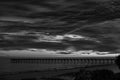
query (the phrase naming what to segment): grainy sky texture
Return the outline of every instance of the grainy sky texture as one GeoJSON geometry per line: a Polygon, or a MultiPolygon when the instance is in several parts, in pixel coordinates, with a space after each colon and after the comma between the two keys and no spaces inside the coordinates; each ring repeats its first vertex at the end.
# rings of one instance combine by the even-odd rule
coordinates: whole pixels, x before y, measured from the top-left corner
{"type": "Polygon", "coordinates": [[[120,22],[120,4],[119,0],[14,0],[3,0],[1,1],[0,2],[0,50],[20,50],[32,48],[39,49],[56,50],[60,50],[73,49],[78,51],[81,50],[91,50],[104,51],[115,52],[119,52],[120,44],[120,34],[119,36],[120,30],[120,26],[119,28],[120,22]],[[73,34],[86,37],[86,39],[78,39],[73,41],[72,39],[68,39],[64,37],[64,33],[65,35],[66,33],[73,34]],[[65,38],[62,39],[57,39],[56,36],[61,36],[65,38]]]}

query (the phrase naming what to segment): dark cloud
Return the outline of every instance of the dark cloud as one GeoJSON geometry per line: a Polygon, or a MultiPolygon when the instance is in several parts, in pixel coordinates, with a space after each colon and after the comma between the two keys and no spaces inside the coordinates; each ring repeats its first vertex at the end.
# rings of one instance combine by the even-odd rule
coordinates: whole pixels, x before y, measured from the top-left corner
{"type": "Polygon", "coordinates": [[[32,48],[41,49],[56,50],[65,50],[71,47],[78,51],[81,50],[87,49],[88,50],[94,49],[94,47],[98,45],[98,43],[93,41],[87,40],[78,40],[74,41],[68,40],[63,40],[60,42],[53,42],[49,41],[49,37],[47,43],[45,40],[44,42],[44,37],[42,41],[40,40],[39,39],[39,38],[42,39],[42,35],[38,34],[41,36],[35,36],[35,34],[28,34],[20,35],[19,33],[19,36],[17,32],[16,34],[18,35],[13,35],[12,33],[12,36],[9,32],[9,34],[4,34],[6,33],[0,35],[3,37],[1,37],[0,44],[0,49],[9,50],[16,50],[27,49],[32,48]],[[36,41],[37,40],[39,41],[36,41]]]}
{"type": "Polygon", "coordinates": [[[28,41],[22,42],[16,41],[12,42],[10,41],[6,41],[2,42],[1,40],[0,47],[2,49],[14,50],[18,48],[19,49],[27,49],[32,48],[43,49],[56,50],[63,50],[68,46],[61,43],[44,42],[36,42],[28,41]]]}
{"type": "Polygon", "coordinates": [[[107,21],[95,24],[84,26],[84,27],[79,29],[72,33],[76,34],[80,34],[86,36],[90,36],[88,37],[99,39],[97,40],[101,41],[101,44],[97,46],[96,47],[97,50],[102,50],[100,51],[104,50],[109,51],[114,51],[119,50],[120,46],[119,47],[120,43],[119,40],[120,42],[120,26],[119,28],[120,23],[119,25],[120,20],[118,19],[115,20],[107,21]]]}
{"type": "Polygon", "coordinates": [[[97,39],[101,41],[103,43],[99,44],[93,41],[73,41],[75,42],[70,41],[66,41],[62,43],[42,42],[37,42],[33,41],[39,37],[35,35],[29,35],[28,37],[28,34],[24,36],[18,35],[14,36],[9,34],[7,35],[0,35],[0,45],[1,49],[25,49],[29,48],[50,49],[55,49],[53,50],[65,49],[72,46],[76,48],[78,50],[85,49],[89,49],[112,51],[119,50],[120,44],[119,42],[120,38],[119,34],[120,32],[119,23],[120,13],[119,15],[120,9],[120,8],[118,0],[83,0],[85,1],[77,0],[18,0],[20,1],[12,0],[4,0],[0,1],[0,33],[14,32],[19,33],[20,31],[33,32],[43,32],[47,33],[48,32],[55,35],[58,34],[63,34],[72,30],[76,28],[80,28],[80,30],[75,31],[74,34],[82,35],[97,39]]]}

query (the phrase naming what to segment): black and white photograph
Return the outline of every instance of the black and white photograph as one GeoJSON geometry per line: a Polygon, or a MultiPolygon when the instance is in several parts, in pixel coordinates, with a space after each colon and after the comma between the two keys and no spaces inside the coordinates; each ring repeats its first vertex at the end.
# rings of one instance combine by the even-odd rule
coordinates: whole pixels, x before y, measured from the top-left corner
{"type": "Polygon", "coordinates": [[[0,80],[120,80],[120,0],[0,0],[0,80]]]}

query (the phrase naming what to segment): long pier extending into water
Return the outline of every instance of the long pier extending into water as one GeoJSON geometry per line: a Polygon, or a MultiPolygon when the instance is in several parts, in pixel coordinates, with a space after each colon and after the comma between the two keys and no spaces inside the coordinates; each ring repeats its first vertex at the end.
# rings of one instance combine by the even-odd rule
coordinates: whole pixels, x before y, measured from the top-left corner
{"type": "Polygon", "coordinates": [[[0,74],[5,74],[8,78],[12,78],[10,79],[13,80],[13,78],[19,78],[21,80],[21,78],[28,78],[24,75],[27,75],[28,77],[32,77],[33,75],[37,77],[40,77],[42,75],[46,76],[47,73],[48,75],[47,76],[53,76],[62,74],[71,72],[75,72],[79,71],[79,70],[84,68],[85,69],[91,70],[102,69],[108,69],[113,71],[116,72],[118,71],[118,68],[115,63],[115,60],[118,55],[119,54],[112,54],[96,55],[82,54],[84,55],[66,54],[67,55],[61,54],[51,54],[47,56],[48,55],[39,55],[35,53],[29,53],[29,56],[28,53],[22,53],[24,54],[17,53],[15,54],[20,54],[18,55],[14,55],[15,53],[13,54],[7,55],[1,55],[0,58],[0,65],[1,63],[0,70],[0,74]],[[49,73],[52,71],[54,74],[49,73]],[[8,75],[6,75],[6,74],[10,74],[8,75]]]}
{"type": "Polygon", "coordinates": [[[19,57],[2,57],[0,58],[2,66],[0,68],[3,68],[1,69],[4,73],[4,71],[7,72],[25,71],[34,70],[42,70],[57,69],[66,69],[80,67],[98,66],[101,65],[99,66],[104,65],[113,65],[116,63],[114,62],[116,58],[115,56],[105,57],[101,56],[103,57],[90,57],[86,56],[88,57],[40,57],[36,58],[32,57],[25,58],[19,57]]]}
{"type": "Polygon", "coordinates": [[[77,64],[86,65],[84,64],[89,65],[99,65],[110,64],[114,64],[115,58],[116,57],[70,57],[68,58],[63,57],[59,58],[12,58],[10,59],[11,63],[16,64],[77,64]]]}

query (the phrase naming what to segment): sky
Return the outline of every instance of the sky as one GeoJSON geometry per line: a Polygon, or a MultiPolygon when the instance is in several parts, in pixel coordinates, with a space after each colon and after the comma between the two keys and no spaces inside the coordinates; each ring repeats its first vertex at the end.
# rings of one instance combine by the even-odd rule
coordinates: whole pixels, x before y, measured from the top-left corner
{"type": "Polygon", "coordinates": [[[119,4],[120,4],[117,0],[83,0],[85,1],[79,0],[21,0],[17,1],[11,0],[4,0],[0,2],[0,51],[11,51],[18,50],[18,51],[31,49],[40,50],[46,49],[48,51],[52,50],[53,51],[65,51],[69,50],[74,51],[88,50],[92,50],[104,52],[104,51],[111,52],[120,52],[119,47],[120,49],[120,44],[119,39],[120,41],[120,34],[119,36],[120,30],[119,26],[120,24],[120,19],[119,21],[120,16],[119,11],[120,13],[120,8],[119,4]],[[76,35],[77,36],[73,37],[68,36],[68,35],[72,35],[72,36],[76,35]],[[79,38],[82,37],[84,38],[79,38]],[[66,36],[67,33],[67,37],[66,36]]]}

